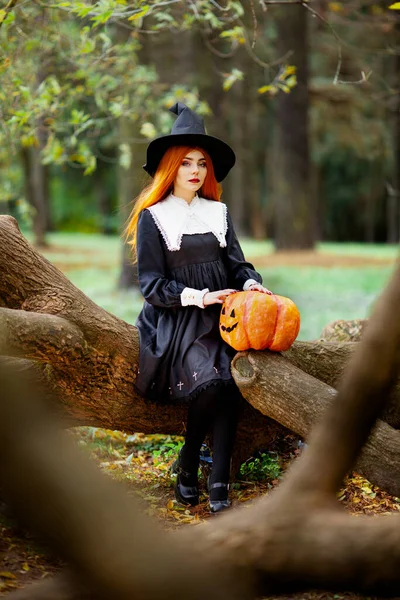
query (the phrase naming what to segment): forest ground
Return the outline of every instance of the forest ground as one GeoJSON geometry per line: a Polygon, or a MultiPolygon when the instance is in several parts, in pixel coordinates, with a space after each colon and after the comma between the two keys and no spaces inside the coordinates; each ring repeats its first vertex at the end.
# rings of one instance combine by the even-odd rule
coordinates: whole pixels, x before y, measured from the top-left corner
{"type": "MultiPolygon", "coordinates": [[[[202,471],[200,475],[201,500],[199,506],[187,508],[180,505],[175,501],[171,473],[171,467],[182,441],[178,436],[147,435],[137,434],[128,436],[119,432],[80,426],[70,431],[72,437],[82,449],[92,457],[104,473],[120,482],[124,482],[128,494],[135,494],[141,499],[143,510],[154,517],[166,531],[180,527],[211,526],[218,515],[209,514],[205,482],[207,473],[202,471]]],[[[34,536],[16,524],[8,508],[3,505],[0,515],[0,596],[6,596],[12,590],[26,586],[30,582],[50,576],[62,567],[62,562],[52,556],[34,536]]],[[[231,495],[234,508],[241,505],[250,506],[252,501],[262,495],[269,494],[279,483],[289,465],[301,452],[301,444],[295,435],[282,434],[265,453],[242,467],[242,473],[232,486],[231,495]]],[[[348,476],[342,489],[338,495],[338,500],[344,509],[355,516],[362,514],[381,515],[400,511],[400,500],[372,485],[364,478],[353,472],[348,476]]],[[[363,597],[348,593],[329,593],[317,591],[312,591],[289,596],[294,599],[317,600],[339,600],[347,598],[355,600],[363,597]]]]}
{"type": "MultiPolygon", "coordinates": [[[[145,436],[139,433],[129,436],[119,432],[83,427],[71,430],[71,435],[85,452],[89,453],[105,473],[127,485],[129,494],[138,494],[143,500],[143,510],[155,517],[165,529],[195,526],[211,526],[217,516],[209,514],[205,489],[205,472],[200,477],[202,492],[200,506],[192,508],[181,507],[175,502],[170,468],[183,439],[173,436],[145,436]]],[[[347,304],[351,304],[357,298],[368,296],[369,305],[373,301],[389,275],[397,253],[395,247],[328,244],[321,251],[274,253],[263,243],[243,243],[246,256],[263,273],[266,284],[279,293],[285,294],[285,285],[294,290],[292,297],[300,304],[295,293],[308,286],[308,299],[315,288],[315,280],[326,291],[325,304],[339,289],[347,304]],[[350,281],[354,288],[348,298],[345,293],[350,281]],[[266,280],[275,280],[275,288],[266,280]]],[[[80,282],[98,279],[99,273],[104,275],[103,288],[83,289],[92,299],[117,314],[121,299],[117,292],[110,290],[107,299],[96,291],[110,286],[110,272],[114,277],[118,267],[118,241],[109,239],[100,252],[96,236],[76,236],[74,244],[62,236],[55,236],[45,255],[81,288],[80,282]]],[[[14,522],[8,508],[0,505],[0,596],[5,596],[14,589],[22,587],[35,580],[50,576],[62,566],[61,560],[51,556],[40,542],[14,522]]],[[[231,492],[233,506],[250,505],[255,498],[268,493],[278,484],[288,466],[301,453],[301,442],[297,436],[283,434],[265,452],[243,466],[240,478],[233,484],[231,492]]],[[[360,514],[377,515],[400,511],[400,499],[391,496],[370,483],[356,473],[350,473],[337,497],[344,509],[356,516],[360,514]]],[[[294,599],[317,600],[357,599],[362,597],[348,593],[332,594],[316,591],[289,596],[294,599]]],[[[363,318],[367,315],[359,312],[352,317],[333,301],[332,306],[325,307],[321,318],[363,318]]],[[[305,332],[312,331],[320,325],[313,322],[314,329],[308,327],[305,332]]],[[[314,305],[308,302],[311,315],[314,305]]],[[[315,300],[321,303],[321,296],[315,300]]]]}

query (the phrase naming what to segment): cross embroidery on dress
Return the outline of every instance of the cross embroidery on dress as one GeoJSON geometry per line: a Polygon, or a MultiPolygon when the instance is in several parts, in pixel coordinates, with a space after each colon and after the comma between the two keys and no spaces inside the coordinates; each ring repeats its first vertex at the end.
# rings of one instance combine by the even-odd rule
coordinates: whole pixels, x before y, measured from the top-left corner
{"type": "Polygon", "coordinates": [[[183,382],[179,382],[177,385],[178,388],[179,386],[180,390],[181,392],[182,386],[185,384],[183,382]]]}
{"type": "Polygon", "coordinates": [[[197,375],[198,375],[196,371],[195,373],[194,371],[193,376],[195,380],[196,382],[197,380],[197,375]]]}

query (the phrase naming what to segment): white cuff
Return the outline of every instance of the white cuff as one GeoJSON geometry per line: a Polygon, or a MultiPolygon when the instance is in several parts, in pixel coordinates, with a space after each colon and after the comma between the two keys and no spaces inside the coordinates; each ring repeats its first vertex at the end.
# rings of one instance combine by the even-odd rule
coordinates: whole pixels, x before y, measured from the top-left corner
{"type": "Polygon", "coordinates": [[[204,309],[204,298],[205,294],[209,292],[209,287],[202,290],[199,290],[186,287],[181,294],[181,302],[182,306],[196,305],[197,306],[204,309]]]}
{"type": "Polygon", "coordinates": [[[253,279],[249,279],[244,283],[243,288],[244,291],[248,291],[253,284],[257,284],[259,283],[255,280],[253,279]]]}

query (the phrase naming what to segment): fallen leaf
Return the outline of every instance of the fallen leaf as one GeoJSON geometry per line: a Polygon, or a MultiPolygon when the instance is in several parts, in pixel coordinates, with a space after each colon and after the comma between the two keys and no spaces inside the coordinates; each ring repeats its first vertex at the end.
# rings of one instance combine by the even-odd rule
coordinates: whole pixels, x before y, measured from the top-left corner
{"type": "Polygon", "coordinates": [[[16,577],[13,573],[5,571],[1,571],[3,572],[0,572],[0,577],[6,579],[16,579],[16,577]]]}

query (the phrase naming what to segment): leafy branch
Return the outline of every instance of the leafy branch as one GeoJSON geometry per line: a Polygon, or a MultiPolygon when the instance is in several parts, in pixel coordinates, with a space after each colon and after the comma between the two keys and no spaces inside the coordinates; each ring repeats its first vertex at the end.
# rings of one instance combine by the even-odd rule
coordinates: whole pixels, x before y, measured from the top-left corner
{"type": "Polygon", "coordinates": [[[0,28],[6,19],[8,15],[16,5],[18,1],[19,0],[9,0],[9,1],[5,8],[4,9],[0,9],[0,28]]]}

